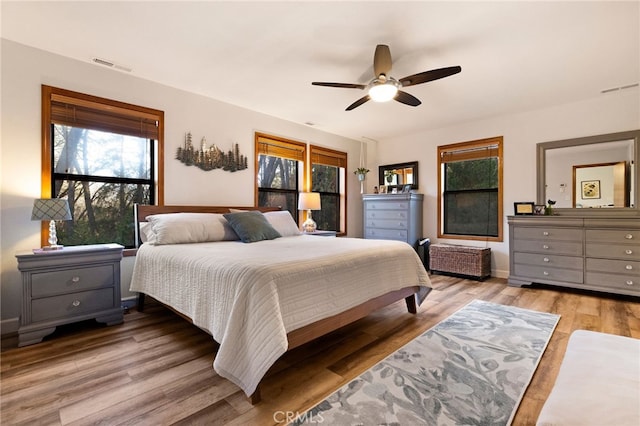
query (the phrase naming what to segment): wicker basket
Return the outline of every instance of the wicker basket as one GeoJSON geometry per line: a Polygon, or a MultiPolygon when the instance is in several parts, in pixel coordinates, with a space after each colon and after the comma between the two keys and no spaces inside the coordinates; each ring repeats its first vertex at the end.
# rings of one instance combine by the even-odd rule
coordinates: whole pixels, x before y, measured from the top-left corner
{"type": "Polygon", "coordinates": [[[483,279],[491,275],[491,248],[474,247],[439,243],[430,245],[430,269],[432,273],[446,273],[471,277],[477,279],[483,279]]]}

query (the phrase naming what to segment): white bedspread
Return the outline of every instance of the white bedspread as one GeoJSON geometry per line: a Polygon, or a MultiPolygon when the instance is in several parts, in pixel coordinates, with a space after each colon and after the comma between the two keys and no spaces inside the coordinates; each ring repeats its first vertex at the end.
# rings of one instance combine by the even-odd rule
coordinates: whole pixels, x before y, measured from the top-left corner
{"type": "Polygon", "coordinates": [[[554,386],[542,409],[537,422],[537,426],[604,426],[608,425],[623,426],[640,426],[640,340],[632,338],[584,330],[577,330],[572,333],[554,386]]]}
{"type": "Polygon", "coordinates": [[[236,241],[158,246],[143,244],[138,250],[130,290],[147,294],[168,305],[190,318],[194,324],[208,331],[220,345],[213,367],[219,374],[240,386],[247,395],[251,395],[268,369],[287,349],[287,333],[318,320],[334,315],[393,290],[412,285],[423,286],[419,299],[420,303],[431,289],[428,275],[412,247],[403,242],[346,238],[331,238],[303,235],[247,244],[236,241]]]}

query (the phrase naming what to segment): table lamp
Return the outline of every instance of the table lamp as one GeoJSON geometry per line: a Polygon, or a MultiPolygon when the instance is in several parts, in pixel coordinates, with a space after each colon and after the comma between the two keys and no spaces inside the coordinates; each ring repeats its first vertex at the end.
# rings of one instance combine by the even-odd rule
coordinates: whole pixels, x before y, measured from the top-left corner
{"type": "Polygon", "coordinates": [[[321,210],[320,194],[312,192],[304,192],[299,194],[299,198],[298,207],[299,210],[307,210],[307,217],[305,221],[302,225],[303,232],[308,233],[312,233],[316,231],[317,227],[316,222],[312,218],[312,210],[321,210]]]}
{"type": "Polygon", "coordinates": [[[52,198],[50,199],[36,199],[34,202],[31,219],[41,221],[49,220],[49,239],[48,237],[49,246],[42,247],[42,250],[58,250],[63,248],[63,246],[57,244],[57,239],[55,221],[58,220],[72,220],[68,202],[66,199],[52,198]]]}

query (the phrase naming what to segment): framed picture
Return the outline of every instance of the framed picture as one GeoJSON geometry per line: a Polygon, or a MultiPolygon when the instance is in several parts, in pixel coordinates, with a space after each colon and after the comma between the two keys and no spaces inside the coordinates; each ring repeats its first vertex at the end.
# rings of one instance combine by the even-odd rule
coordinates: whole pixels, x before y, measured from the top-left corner
{"type": "Polygon", "coordinates": [[[544,205],[536,205],[538,204],[534,205],[534,215],[544,215],[546,206],[544,205]]]}
{"type": "Polygon", "coordinates": [[[412,188],[412,184],[405,184],[402,189],[402,193],[410,193],[410,192],[412,188]]]}
{"type": "Polygon", "coordinates": [[[380,185],[379,188],[379,193],[382,194],[386,194],[387,192],[387,186],[385,185],[380,185]]]}
{"type": "Polygon", "coordinates": [[[515,215],[532,215],[534,214],[534,210],[535,204],[534,202],[515,202],[514,205],[514,211],[515,215]]]}
{"type": "Polygon", "coordinates": [[[600,180],[590,180],[588,181],[581,181],[582,195],[582,199],[601,199],[600,190],[600,180]]]}

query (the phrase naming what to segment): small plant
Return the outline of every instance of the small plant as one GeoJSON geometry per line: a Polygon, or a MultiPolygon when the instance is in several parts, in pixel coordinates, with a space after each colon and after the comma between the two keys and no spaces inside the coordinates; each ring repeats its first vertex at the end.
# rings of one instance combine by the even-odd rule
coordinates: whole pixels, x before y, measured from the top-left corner
{"type": "Polygon", "coordinates": [[[354,170],[354,174],[359,175],[366,175],[370,170],[366,168],[362,167],[360,167],[354,170]]]}
{"type": "Polygon", "coordinates": [[[545,208],[545,215],[553,215],[553,207],[556,203],[556,201],[549,199],[547,201],[547,205],[545,208]]]}

